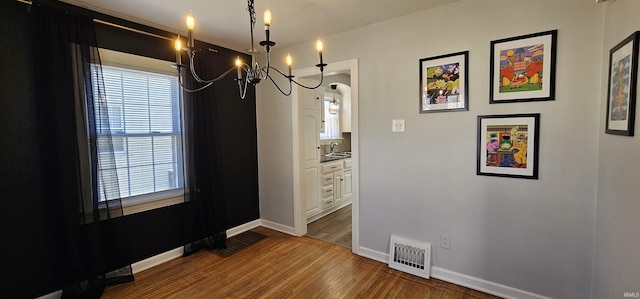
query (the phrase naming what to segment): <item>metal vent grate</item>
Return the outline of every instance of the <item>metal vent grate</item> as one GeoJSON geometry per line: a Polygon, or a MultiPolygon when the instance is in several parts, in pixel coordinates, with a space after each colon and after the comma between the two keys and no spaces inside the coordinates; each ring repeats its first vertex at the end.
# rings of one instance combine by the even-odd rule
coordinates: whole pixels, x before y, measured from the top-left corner
{"type": "Polygon", "coordinates": [[[389,260],[388,267],[428,279],[430,276],[430,260],[431,244],[407,239],[391,235],[389,260]]]}

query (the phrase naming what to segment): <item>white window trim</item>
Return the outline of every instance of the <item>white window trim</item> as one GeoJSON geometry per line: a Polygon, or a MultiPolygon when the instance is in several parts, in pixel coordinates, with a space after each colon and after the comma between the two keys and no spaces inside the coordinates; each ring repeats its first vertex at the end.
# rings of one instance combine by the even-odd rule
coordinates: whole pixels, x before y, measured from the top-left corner
{"type": "Polygon", "coordinates": [[[184,197],[185,193],[182,188],[175,189],[152,193],[129,197],[121,199],[122,204],[123,215],[129,215],[150,210],[169,206],[182,203],[184,202],[184,197]]]}

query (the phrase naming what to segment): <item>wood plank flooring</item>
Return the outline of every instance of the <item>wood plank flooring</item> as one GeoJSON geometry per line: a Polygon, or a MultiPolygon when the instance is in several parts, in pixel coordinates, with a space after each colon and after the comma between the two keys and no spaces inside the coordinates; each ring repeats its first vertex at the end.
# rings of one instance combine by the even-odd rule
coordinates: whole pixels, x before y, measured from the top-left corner
{"type": "Polygon", "coordinates": [[[352,207],[351,204],[342,208],[307,225],[307,235],[315,238],[343,246],[351,249],[352,241],[352,207]]]}
{"type": "Polygon", "coordinates": [[[190,256],[173,260],[137,274],[134,282],[108,287],[102,298],[305,298],[469,298],[484,299],[496,297],[431,278],[427,280],[388,268],[386,264],[355,255],[347,248],[308,237],[296,237],[260,227],[253,230],[268,237],[228,257],[221,257],[209,251],[202,251],[190,256]]]}

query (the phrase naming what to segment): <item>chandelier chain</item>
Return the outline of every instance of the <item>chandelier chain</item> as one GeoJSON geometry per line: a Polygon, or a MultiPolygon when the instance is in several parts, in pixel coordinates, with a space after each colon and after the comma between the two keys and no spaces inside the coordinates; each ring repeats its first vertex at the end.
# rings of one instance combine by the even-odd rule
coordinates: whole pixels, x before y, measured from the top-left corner
{"type": "Polygon", "coordinates": [[[250,20],[252,28],[255,27],[256,19],[254,5],[254,0],[248,0],[247,3],[247,11],[248,11],[250,16],[250,20]]]}

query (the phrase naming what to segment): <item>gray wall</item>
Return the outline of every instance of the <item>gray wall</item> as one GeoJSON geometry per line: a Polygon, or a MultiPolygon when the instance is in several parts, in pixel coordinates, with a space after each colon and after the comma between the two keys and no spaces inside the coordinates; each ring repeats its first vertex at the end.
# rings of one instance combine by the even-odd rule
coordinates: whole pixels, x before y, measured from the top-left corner
{"type": "MultiPolygon", "coordinates": [[[[638,172],[640,168],[640,140],[637,121],[635,127],[636,137],[626,137],[604,134],[605,128],[607,87],[609,50],[635,31],[640,29],[640,20],[637,15],[640,10],[640,2],[633,0],[619,0],[603,5],[605,15],[604,36],[602,46],[602,61],[600,103],[600,115],[598,170],[598,191],[595,267],[593,284],[594,290],[594,298],[622,298],[625,292],[640,292],[640,188],[638,172]]],[[[640,116],[636,111],[636,119],[640,116]]]]}
{"type": "MultiPolygon", "coordinates": [[[[602,6],[583,0],[463,0],[456,3],[323,38],[325,45],[325,61],[332,62],[359,58],[360,90],[360,246],[383,253],[388,251],[389,235],[396,234],[433,243],[433,266],[546,296],[561,298],[590,298],[594,243],[599,121],[601,100],[601,74],[602,6]],[[489,105],[488,99],[490,40],[544,31],[558,28],[557,84],[556,101],[489,105]],[[541,113],[539,180],[488,177],[475,175],[477,114],[541,113]],[[418,59],[455,52],[469,50],[470,112],[418,114],[418,59]],[[406,133],[391,133],[391,119],[406,119],[406,133]],[[451,234],[452,250],[438,248],[441,233],[451,234]]],[[[267,83],[258,88],[258,106],[261,218],[293,227],[291,179],[291,133],[290,99],[277,95],[267,83]]],[[[295,58],[297,68],[309,67],[316,63],[317,55],[313,50],[313,40],[275,53],[273,57],[290,52],[295,58]]]]}
{"type": "Polygon", "coordinates": [[[293,194],[292,124],[292,112],[291,97],[274,97],[278,91],[269,83],[262,83],[257,86],[256,99],[258,142],[258,163],[260,207],[260,218],[272,222],[289,227],[293,230],[294,223],[293,194]]]}

